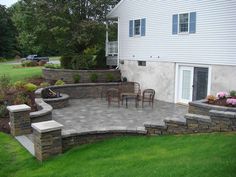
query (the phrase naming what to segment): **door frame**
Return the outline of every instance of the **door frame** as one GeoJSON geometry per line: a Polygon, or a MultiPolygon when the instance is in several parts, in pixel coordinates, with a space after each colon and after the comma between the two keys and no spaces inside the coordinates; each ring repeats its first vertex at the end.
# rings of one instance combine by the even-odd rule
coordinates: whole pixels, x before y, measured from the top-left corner
{"type": "MultiPolygon", "coordinates": [[[[179,102],[178,98],[179,94],[179,89],[180,81],[179,83],[180,70],[180,66],[191,67],[199,67],[208,68],[208,80],[207,93],[209,96],[211,89],[211,85],[212,66],[208,65],[196,64],[180,63],[176,63],[175,68],[175,94],[174,103],[181,103],[183,102],[179,102]]],[[[185,104],[187,103],[182,103],[185,104]]]]}

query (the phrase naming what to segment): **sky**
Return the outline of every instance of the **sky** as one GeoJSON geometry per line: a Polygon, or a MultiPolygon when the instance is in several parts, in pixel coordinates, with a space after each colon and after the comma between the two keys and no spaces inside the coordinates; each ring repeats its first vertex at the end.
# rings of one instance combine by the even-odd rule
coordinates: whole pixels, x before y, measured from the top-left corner
{"type": "Polygon", "coordinates": [[[6,7],[9,7],[18,1],[19,0],[0,0],[0,4],[2,5],[6,5],[6,7]]]}

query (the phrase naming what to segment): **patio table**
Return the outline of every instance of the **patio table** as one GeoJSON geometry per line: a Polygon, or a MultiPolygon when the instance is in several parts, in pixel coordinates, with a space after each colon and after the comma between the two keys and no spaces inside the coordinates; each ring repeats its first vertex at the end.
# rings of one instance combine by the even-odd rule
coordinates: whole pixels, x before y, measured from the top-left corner
{"type": "Polygon", "coordinates": [[[138,105],[138,94],[134,93],[124,92],[126,93],[121,93],[121,97],[122,103],[123,106],[123,101],[125,98],[126,102],[126,108],[128,108],[128,100],[130,99],[134,99],[135,101],[135,106],[137,109],[138,105]]]}

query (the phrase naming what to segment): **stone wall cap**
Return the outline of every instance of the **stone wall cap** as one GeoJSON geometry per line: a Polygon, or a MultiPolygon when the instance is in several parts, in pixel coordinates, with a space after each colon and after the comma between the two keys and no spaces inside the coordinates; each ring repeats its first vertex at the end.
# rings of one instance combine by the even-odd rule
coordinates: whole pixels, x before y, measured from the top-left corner
{"type": "Polygon", "coordinates": [[[62,129],[63,125],[53,120],[52,121],[48,121],[37,123],[33,123],[31,126],[36,130],[41,133],[43,133],[53,131],[62,129]]]}
{"type": "Polygon", "coordinates": [[[7,106],[8,111],[13,112],[17,112],[30,111],[31,110],[31,106],[30,108],[29,106],[25,104],[20,104],[22,105],[17,105],[7,106]]]}

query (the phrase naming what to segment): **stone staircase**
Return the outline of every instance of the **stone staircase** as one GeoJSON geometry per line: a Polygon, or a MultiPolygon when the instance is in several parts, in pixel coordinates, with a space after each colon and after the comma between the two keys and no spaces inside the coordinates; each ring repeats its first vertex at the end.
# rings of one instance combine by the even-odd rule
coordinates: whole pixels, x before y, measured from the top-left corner
{"type": "Polygon", "coordinates": [[[144,126],[147,131],[147,134],[152,135],[178,134],[204,133],[215,132],[225,132],[236,131],[236,112],[230,111],[222,111],[211,109],[213,110],[209,110],[208,115],[197,114],[194,112],[193,114],[190,109],[189,113],[184,116],[184,119],[165,119],[163,123],[158,123],[160,122],[155,123],[153,122],[145,123],[144,126]]]}

